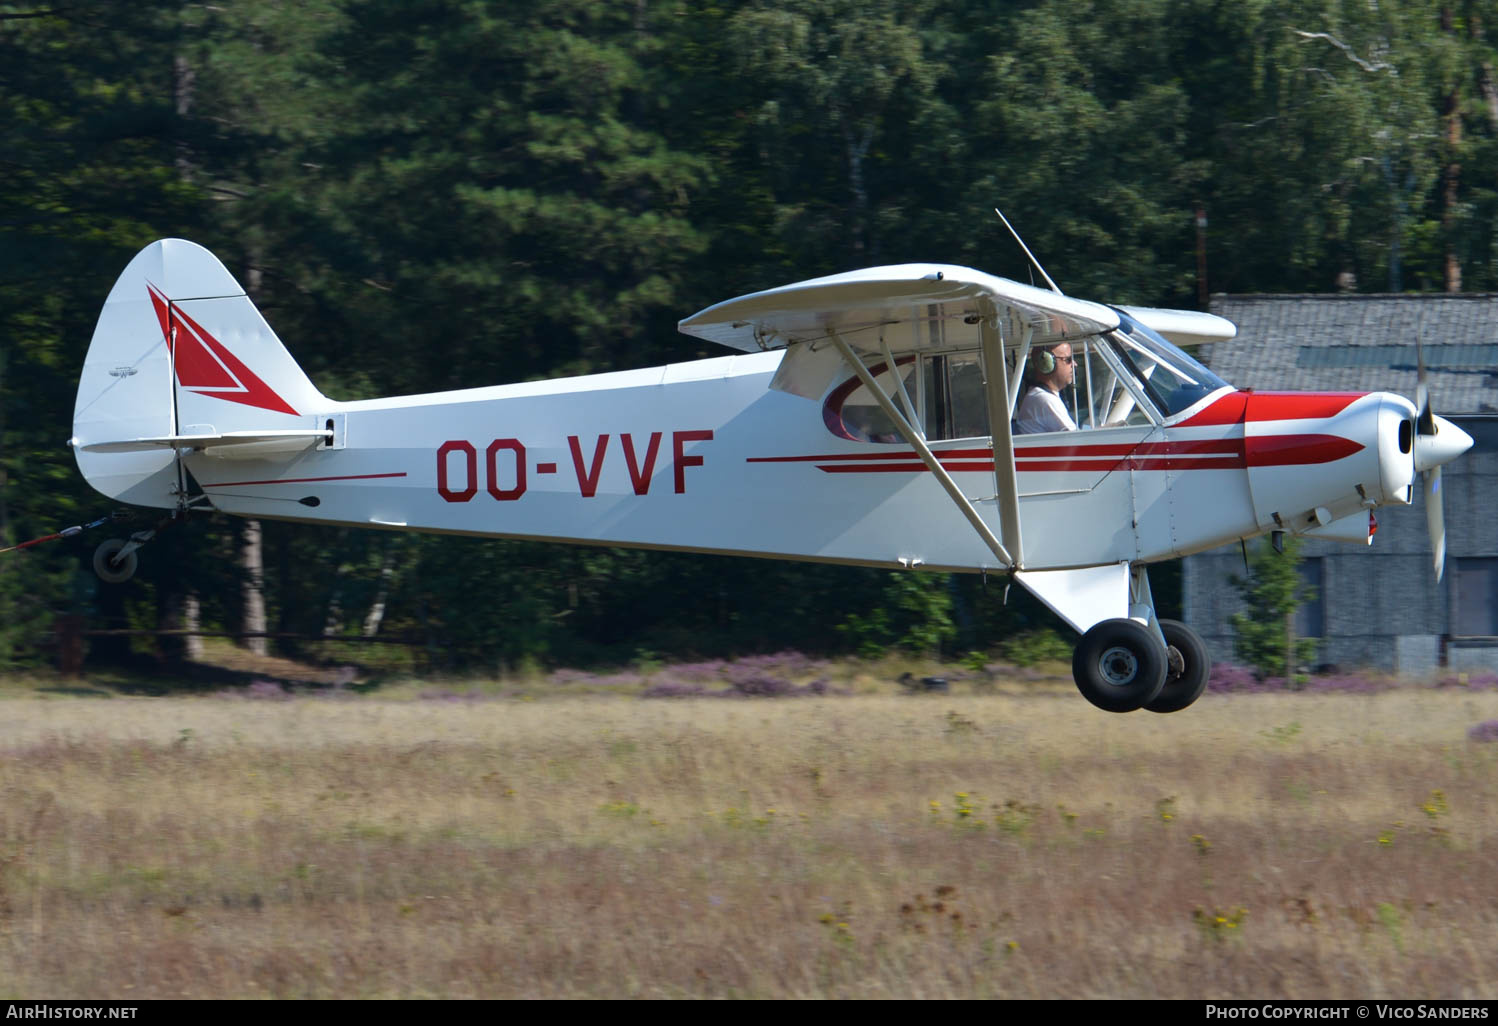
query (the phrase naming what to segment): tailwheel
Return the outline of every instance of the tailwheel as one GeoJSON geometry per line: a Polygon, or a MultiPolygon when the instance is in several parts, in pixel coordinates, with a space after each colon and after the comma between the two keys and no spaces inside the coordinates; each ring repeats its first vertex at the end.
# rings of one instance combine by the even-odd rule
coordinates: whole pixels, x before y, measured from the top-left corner
{"type": "Polygon", "coordinates": [[[1093,626],[1083,635],[1074,652],[1073,665],[1074,679],[1083,696],[1098,708],[1113,712],[1129,712],[1145,706],[1156,699],[1165,683],[1167,668],[1167,653],[1159,638],[1147,627],[1134,619],[1109,619],[1093,626]]]}
{"type": "Polygon", "coordinates": [[[1153,712],[1164,713],[1180,711],[1195,702],[1206,690],[1211,668],[1211,662],[1206,645],[1192,629],[1178,621],[1165,619],[1159,623],[1167,645],[1168,668],[1164,685],[1158,695],[1143,707],[1153,712]]]}
{"type": "Polygon", "coordinates": [[[139,546],[135,545],[126,550],[130,543],[122,539],[111,539],[102,543],[96,548],[93,558],[93,567],[99,578],[107,583],[115,584],[122,583],[133,576],[138,566],[138,558],[135,551],[139,546]]]}

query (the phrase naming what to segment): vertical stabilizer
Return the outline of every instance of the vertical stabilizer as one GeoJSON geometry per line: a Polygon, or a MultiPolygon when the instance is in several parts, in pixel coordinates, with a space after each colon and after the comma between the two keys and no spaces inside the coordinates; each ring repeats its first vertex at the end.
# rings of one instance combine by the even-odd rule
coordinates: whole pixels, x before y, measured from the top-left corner
{"type": "Polygon", "coordinates": [[[238,283],[217,258],[195,243],[169,238],[147,246],[126,267],[107,298],[87,354],[77,396],[72,443],[80,469],[91,485],[107,496],[140,505],[170,508],[177,504],[179,484],[178,449],[160,442],[124,452],[118,443],[250,431],[278,431],[313,428],[327,403],[287,352],[238,283]]]}

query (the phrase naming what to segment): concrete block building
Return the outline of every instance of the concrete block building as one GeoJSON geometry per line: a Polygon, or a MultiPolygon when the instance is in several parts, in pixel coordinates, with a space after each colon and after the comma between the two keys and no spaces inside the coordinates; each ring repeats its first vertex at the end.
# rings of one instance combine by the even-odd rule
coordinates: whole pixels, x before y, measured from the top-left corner
{"type": "MultiPolygon", "coordinates": [[[[1444,580],[1435,580],[1423,496],[1411,506],[1378,509],[1378,530],[1371,547],[1304,539],[1301,573],[1317,597],[1298,611],[1298,634],[1319,639],[1318,664],[1348,669],[1364,666],[1423,676],[1445,667],[1454,670],[1498,670],[1498,295],[1326,295],[1216,295],[1210,308],[1239,326],[1234,341],[1204,347],[1198,357],[1238,388],[1304,391],[1394,391],[1414,399],[1417,376],[1416,338],[1422,341],[1435,413],[1456,422],[1475,439],[1473,449],[1442,469],[1447,549],[1444,580]]],[[[1236,661],[1230,616],[1244,607],[1231,578],[1244,575],[1243,553],[1237,544],[1183,560],[1184,617],[1209,643],[1215,661],[1236,661]]]]}

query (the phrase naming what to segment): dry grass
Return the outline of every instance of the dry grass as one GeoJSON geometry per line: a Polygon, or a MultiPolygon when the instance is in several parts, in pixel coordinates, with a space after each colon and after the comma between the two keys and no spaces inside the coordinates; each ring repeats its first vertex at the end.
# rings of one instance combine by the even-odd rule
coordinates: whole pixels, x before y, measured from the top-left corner
{"type": "Polygon", "coordinates": [[[462,701],[11,698],[0,708],[0,997],[839,997],[1495,997],[1490,954],[1498,948],[1498,746],[1467,741],[1467,727],[1498,716],[1498,695],[1409,689],[1372,696],[1214,695],[1180,716],[1101,714],[1064,689],[1042,685],[1025,694],[655,702],[618,698],[462,701]]]}

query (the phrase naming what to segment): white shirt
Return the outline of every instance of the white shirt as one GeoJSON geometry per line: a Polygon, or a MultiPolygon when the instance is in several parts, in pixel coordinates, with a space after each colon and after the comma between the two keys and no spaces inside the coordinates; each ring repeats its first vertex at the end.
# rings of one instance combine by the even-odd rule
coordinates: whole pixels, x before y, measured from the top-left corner
{"type": "Polygon", "coordinates": [[[1076,431],[1077,427],[1059,396],[1042,385],[1032,385],[1020,403],[1015,417],[1017,433],[1023,434],[1062,431],[1076,431]]]}

